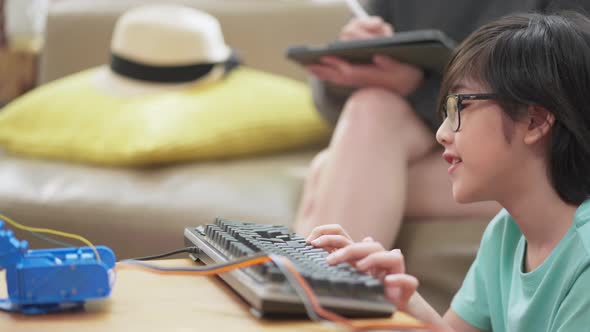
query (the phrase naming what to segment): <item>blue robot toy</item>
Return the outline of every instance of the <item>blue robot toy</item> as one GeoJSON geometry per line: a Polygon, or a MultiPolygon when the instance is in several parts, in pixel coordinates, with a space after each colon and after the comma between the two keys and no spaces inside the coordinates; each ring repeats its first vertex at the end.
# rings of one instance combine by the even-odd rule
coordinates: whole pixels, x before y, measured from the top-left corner
{"type": "Polygon", "coordinates": [[[0,271],[5,269],[6,275],[8,298],[0,300],[0,310],[30,314],[41,314],[81,308],[86,300],[104,298],[109,296],[115,281],[115,272],[114,268],[116,261],[114,253],[106,246],[48,249],[28,250],[28,242],[18,240],[12,231],[4,228],[4,221],[0,220],[0,271]]]}

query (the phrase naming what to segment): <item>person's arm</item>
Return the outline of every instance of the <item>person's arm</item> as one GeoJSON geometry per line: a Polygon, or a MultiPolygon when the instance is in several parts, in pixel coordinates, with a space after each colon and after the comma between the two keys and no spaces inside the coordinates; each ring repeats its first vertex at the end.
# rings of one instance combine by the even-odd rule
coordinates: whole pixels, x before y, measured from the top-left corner
{"type": "Polygon", "coordinates": [[[415,277],[405,274],[405,264],[402,252],[397,249],[386,251],[382,245],[369,237],[360,242],[353,242],[350,236],[339,224],[317,226],[306,239],[307,243],[323,248],[331,252],[327,259],[328,264],[335,264],[346,262],[354,266],[361,271],[368,273],[382,280],[386,298],[396,306],[398,310],[406,312],[421,321],[438,327],[437,332],[476,332],[480,331],[463,320],[451,309],[447,313],[443,319],[421,296],[416,290],[418,286],[418,281],[415,277]]]}
{"type": "Polygon", "coordinates": [[[443,318],[445,323],[449,325],[453,331],[460,332],[481,332],[483,331],[474,327],[466,322],[450,308],[446,313],[443,318]]]}
{"type": "MultiPolygon", "coordinates": [[[[335,125],[347,99],[358,88],[354,87],[344,86],[321,79],[312,74],[309,79],[309,84],[312,92],[313,100],[317,110],[324,119],[331,124],[335,125]]],[[[339,39],[353,39],[366,38],[365,34],[371,34],[376,36],[387,35],[391,32],[385,26],[377,24],[372,30],[370,26],[363,29],[350,24],[344,27],[339,39]]],[[[391,24],[391,2],[388,0],[371,0],[366,3],[365,9],[370,16],[382,18],[384,22],[391,24]]]]}
{"type": "Polygon", "coordinates": [[[306,67],[313,74],[310,81],[314,103],[318,111],[328,122],[335,124],[347,99],[356,89],[368,87],[385,89],[407,98],[414,107],[426,107],[436,113],[436,98],[431,97],[439,90],[440,76],[432,75],[425,86],[424,78],[425,74],[419,67],[403,63],[383,55],[374,55],[372,64],[353,64],[333,56],[322,57],[319,64],[311,64],[306,67]]]}
{"type": "MultiPolygon", "coordinates": [[[[319,79],[312,75],[309,80],[310,87],[312,92],[313,100],[317,110],[324,119],[329,123],[335,125],[346,101],[351,94],[356,90],[356,88],[339,86],[330,82],[319,79]]],[[[379,0],[374,0],[367,2],[365,9],[370,16],[379,16],[383,17],[385,21],[388,21],[384,14],[388,12],[388,5],[389,0],[385,1],[379,0]]]]}
{"type": "Polygon", "coordinates": [[[420,294],[417,292],[410,298],[406,312],[422,322],[428,324],[430,324],[437,327],[436,331],[439,332],[483,332],[469,324],[462,319],[451,309],[448,310],[446,314],[442,317],[428,304],[426,300],[422,298],[420,294]]]}

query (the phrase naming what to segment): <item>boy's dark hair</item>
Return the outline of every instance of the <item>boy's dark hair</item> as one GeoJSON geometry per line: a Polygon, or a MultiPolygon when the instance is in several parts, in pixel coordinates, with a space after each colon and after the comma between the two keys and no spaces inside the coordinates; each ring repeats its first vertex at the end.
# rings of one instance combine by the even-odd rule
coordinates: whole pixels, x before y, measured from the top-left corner
{"type": "Polygon", "coordinates": [[[581,14],[573,12],[562,12],[557,14],[540,14],[534,13],[510,15],[483,26],[468,37],[457,49],[446,69],[439,98],[439,111],[444,98],[457,83],[464,78],[474,80],[498,95],[498,102],[508,116],[515,120],[526,114],[528,105],[541,106],[555,115],[555,122],[551,132],[549,148],[549,176],[556,191],[564,202],[579,205],[590,195],[590,19],[581,14]]]}

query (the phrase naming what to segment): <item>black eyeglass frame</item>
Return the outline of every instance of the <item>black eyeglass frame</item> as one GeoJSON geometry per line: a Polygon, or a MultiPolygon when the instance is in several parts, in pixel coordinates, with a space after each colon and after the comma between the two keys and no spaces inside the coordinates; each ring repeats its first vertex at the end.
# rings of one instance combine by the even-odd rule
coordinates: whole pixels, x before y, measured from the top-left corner
{"type": "Polygon", "coordinates": [[[449,98],[455,98],[456,105],[457,109],[457,128],[451,128],[455,132],[459,132],[461,125],[461,119],[460,112],[465,108],[462,101],[469,100],[482,100],[497,99],[498,95],[494,93],[482,93],[480,94],[450,94],[445,97],[445,101],[443,104],[443,113],[444,117],[443,121],[447,119],[448,117],[447,107],[449,98]]]}

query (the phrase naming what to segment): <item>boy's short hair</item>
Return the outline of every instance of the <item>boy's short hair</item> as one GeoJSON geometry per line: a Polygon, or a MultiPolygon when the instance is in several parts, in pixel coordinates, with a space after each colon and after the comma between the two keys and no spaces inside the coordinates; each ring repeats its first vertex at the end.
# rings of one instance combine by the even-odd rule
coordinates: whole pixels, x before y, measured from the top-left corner
{"type": "Polygon", "coordinates": [[[505,113],[514,120],[526,115],[527,105],[541,106],[554,114],[556,120],[551,132],[549,148],[549,176],[561,199],[568,203],[579,205],[589,196],[590,190],[590,80],[590,19],[579,13],[569,11],[555,14],[528,13],[507,16],[483,26],[470,35],[458,48],[447,66],[441,87],[439,99],[439,112],[445,97],[461,79],[472,79],[499,96],[498,101],[505,113]]]}

